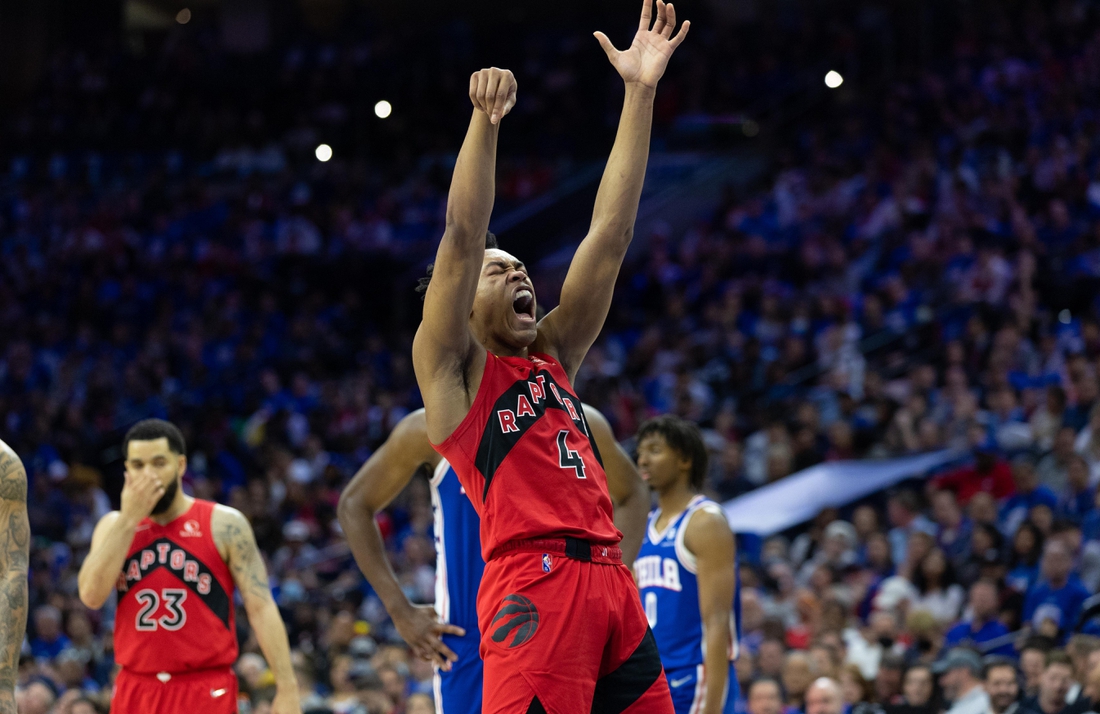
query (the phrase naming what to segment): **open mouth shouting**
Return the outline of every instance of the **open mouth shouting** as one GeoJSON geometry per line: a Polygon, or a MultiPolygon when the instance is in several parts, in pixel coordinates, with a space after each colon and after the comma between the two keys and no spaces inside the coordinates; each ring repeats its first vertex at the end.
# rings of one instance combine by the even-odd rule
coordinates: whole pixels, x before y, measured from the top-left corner
{"type": "Polygon", "coordinates": [[[527,287],[522,287],[514,294],[513,305],[513,310],[519,318],[521,322],[528,323],[526,322],[535,323],[535,301],[533,293],[527,287]]]}

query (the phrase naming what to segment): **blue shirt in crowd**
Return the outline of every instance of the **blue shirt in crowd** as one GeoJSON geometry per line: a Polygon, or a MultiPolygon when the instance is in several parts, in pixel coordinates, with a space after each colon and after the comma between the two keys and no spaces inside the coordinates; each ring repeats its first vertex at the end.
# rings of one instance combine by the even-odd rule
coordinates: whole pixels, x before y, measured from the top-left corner
{"type": "Polygon", "coordinates": [[[1093,511],[1094,502],[1095,498],[1093,490],[1086,488],[1085,490],[1072,494],[1067,494],[1063,499],[1059,505],[1058,512],[1069,519],[1077,523],[1081,523],[1082,519],[1093,511]]]}
{"type": "Polygon", "coordinates": [[[958,623],[946,633],[944,647],[946,649],[962,645],[974,645],[985,654],[996,654],[1014,658],[1016,654],[1012,642],[1008,640],[996,647],[986,650],[981,645],[1009,634],[1008,628],[998,620],[992,620],[981,625],[977,630],[973,629],[975,623],[971,621],[963,621],[958,623]]]}
{"type": "Polygon", "coordinates": [[[1022,623],[1036,625],[1034,618],[1038,615],[1040,619],[1052,619],[1058,622],[1059,629],[1064,632],[1069,631],[1074,626],[1081,611],[1082,604],[1091,594],[1075,575],[1071,575],[1069,580],[1062,588],[1055,589],[1045,580],[1038,583],[1029,591],[1025,600],[1022,623]]]}

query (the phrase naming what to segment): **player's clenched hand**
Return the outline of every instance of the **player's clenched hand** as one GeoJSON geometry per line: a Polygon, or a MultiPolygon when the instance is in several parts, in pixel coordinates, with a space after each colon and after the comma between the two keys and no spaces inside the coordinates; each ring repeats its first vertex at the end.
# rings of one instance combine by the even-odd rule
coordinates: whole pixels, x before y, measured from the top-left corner
{"type": "Polygon", "coordinates": [[[149,515],[158,501],[165,494],[165,488],[155,476],[147,472],[140,472],[132,475],[127,471],[125,475],[125,481],[121,496],[120,513],[122,518],[129,520],[135,524],[149,515]]]}
{"type": "Polygon", "coordinates": [[[437,612],[430,606],[414,606],[406,613],[394,619],[395,627],[417,657],[435,664],[445,671],[450,671],[451,663],[458,660],[457,655],[443,643],[441,638],[442,634],[465,635],[465,629],[439,621],[437,612]]]}
{"type": "Polygon", "coordinates": [[[471,74],[469,94],[474,107],[489,115],[491,123],[496,124],[502,118],[510,112],[516,101],[517,83],[511,71],[497,68],[487,68],[471,74]]]}
{"type": "Polygon", "coordinates": [[[670,57],[689,32],[690,22],[685,20],[676,36],[671,35],[677,22],[673,4],[657,0],[657,17],[650,28],[652,16],[652,0],[644,0],[639,27],[630,47],[624,51],[618,51],[603,32],[594,33],[612,64],[626,83],[637,83],[654,88],[663,75],[670,57]]]}

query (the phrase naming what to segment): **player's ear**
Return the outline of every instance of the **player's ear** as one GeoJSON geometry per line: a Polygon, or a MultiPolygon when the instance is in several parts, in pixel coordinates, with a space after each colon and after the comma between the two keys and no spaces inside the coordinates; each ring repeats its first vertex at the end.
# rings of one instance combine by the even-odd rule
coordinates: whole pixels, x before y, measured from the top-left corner
{"type": "Polygon", "coordinates": [[[187,464],[187,459],[186,455],[180,454],[178,457],[178,471],[181,476],[186,472],[187,464]]]}

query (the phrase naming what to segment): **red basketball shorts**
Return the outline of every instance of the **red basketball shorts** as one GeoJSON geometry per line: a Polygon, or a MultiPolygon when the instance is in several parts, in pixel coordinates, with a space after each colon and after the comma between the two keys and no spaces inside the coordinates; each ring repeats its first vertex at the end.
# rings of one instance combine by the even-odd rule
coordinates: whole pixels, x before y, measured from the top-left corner
{"type": "Polygon", "coordinates": [[[110,710],[113,714],[236,714],[238,710],[238,685],[236,676],[229,668],[182,673],[153,675],[131,673],[124,669],[119,672],[113,691],[110,710]]]}
{"type": "Polygon", "coordinates": [[[594,546],[572,539],[512,542],[486,565],[478,597],[478,617],[482,636],[480,650],[484,663],[484,691],[483,714],[643,714],[673,714],[673,706],[655,642],[644,615],[632,574],[622,563],[618,548],[594,546]]]}

